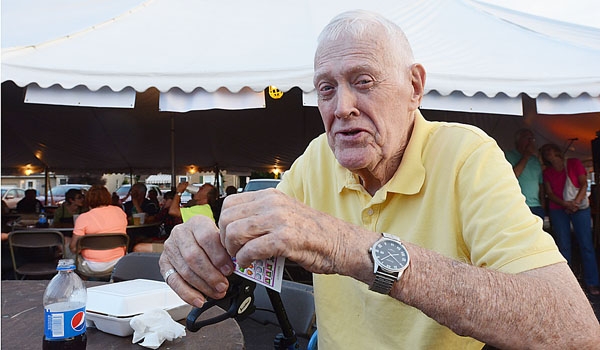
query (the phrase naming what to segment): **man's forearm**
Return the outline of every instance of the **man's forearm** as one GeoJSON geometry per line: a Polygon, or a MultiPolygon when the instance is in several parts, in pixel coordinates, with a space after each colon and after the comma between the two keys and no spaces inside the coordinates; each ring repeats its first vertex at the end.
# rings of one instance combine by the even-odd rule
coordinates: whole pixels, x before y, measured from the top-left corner
{"type": "Polygon", "coordinates": [[[502,349],[521,348],[541,348],[545,349],[590,348],[600,343],[600,326],[586,297],[566,264],[562,263],[514,275],[476,267],[450,259],[436,253],[407,243],[411,256],[411,264],[405,275],[392,291],[392,296],[418,309],[460,335],[469,336],[502,349]]]}
{"type": "MultiPolygon", "coordinates": [[[[403,241],[410,255],[411,262],[399,282],[395,283],[390,295],[408,305],[413,306],[459,335],[468,336],[501,349],[592,349],[600,343],[600,326],[586,297],[566,263],[560,263],[516,274],[507,274],[457,261],[407,242],[403,241]]],[[[342,249],[334,252],[333,272],[350,276],[370,285],[374,278],[372,261],[366,253],[370,245],[379,238],[379,234],[348,225],[339,240],[344,242],[342,249]]]]}
{"type": "Polygon", "coordinates": [[[181,198],[179,194],[176,194],[173,199],[169,208],[169,215],[177,217],[181,217],[180,204],[180,198],[181,198]]]}

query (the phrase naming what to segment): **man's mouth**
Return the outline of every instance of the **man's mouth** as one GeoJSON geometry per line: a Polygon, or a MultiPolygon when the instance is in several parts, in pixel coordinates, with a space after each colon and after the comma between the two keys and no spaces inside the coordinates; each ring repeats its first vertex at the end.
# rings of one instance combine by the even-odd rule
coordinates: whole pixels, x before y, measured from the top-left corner
{"type": "Polygon", "coordinates": [[[355,129],[357,130],[351,130],[339,132],[343,135],[346,136],[352,136],[357,134],[361,132],[362,130],[355,129]]]}

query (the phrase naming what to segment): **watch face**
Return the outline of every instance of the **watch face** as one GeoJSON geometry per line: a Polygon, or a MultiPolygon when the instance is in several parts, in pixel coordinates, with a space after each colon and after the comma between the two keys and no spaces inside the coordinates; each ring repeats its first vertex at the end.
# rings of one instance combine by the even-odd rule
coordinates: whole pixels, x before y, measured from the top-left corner
{"type": "Polygon", "coordinates": [[[396,272],[401,270],[408,265],[408,254],[404,246],[398,241],[390,239],[382,239],[374,246],[372,251],[373,257],[381,267],[391,272],[396,272]]]}

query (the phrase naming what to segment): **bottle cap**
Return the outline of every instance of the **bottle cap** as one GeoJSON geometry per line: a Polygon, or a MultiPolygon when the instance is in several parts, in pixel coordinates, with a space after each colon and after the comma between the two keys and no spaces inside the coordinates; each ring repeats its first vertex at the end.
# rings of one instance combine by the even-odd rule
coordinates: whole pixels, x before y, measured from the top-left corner
{"type": "Polygon", "coordinates": [[[60,259],[57,266],[57,271],[64,271],[73,270],[76,268],[73,259],[60,259]]]}

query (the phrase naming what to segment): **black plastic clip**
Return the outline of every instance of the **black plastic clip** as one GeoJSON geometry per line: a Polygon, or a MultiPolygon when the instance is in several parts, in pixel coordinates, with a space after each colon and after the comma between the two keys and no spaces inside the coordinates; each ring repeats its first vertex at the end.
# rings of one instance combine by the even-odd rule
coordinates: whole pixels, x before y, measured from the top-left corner
{"type": "Polygon", "coordinates": [[[256,283],[233,274],[229,278],[229,288],[224,298],[219,300],[208,299],[201,308],[193,308],[188,315],[186,321],[186,326],[189,331],[196,332],[202,327],[220,322],[228,318],[234,318],[239,321],[243,319],[254,312],[256,308],[254,304],[254,291],[256,287],[256,283]],[[221,306],[229,300],[229,305],[226,312],[213,318],[202,320],[198,320],[202,313],[207,310],[216,305],[221,306]]]}

